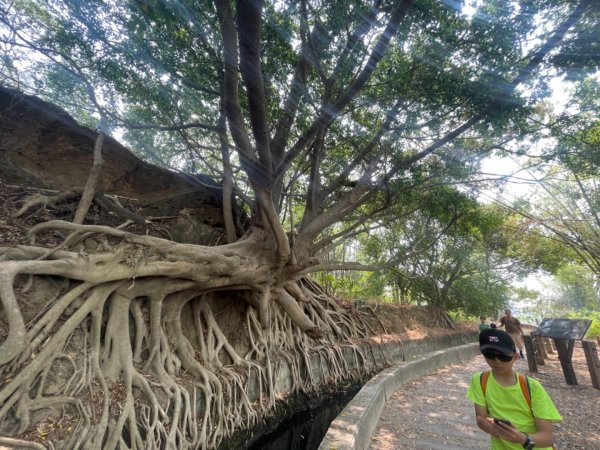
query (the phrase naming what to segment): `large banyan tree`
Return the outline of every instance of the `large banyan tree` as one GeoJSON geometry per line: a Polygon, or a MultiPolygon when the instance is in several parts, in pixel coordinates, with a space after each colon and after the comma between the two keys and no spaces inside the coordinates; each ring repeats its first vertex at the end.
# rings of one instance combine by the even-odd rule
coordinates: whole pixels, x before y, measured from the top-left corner
{"type": "MultiPolygon", "coordinates": [[[[478,159],[528,125],[527,118],[540,95],[552,63],[567,65],[582,62],[561,54],[562,48],[585,49],[579,30],[592,31],[598,11],[591,0],[440,2],[432,0],[303,0],[280,2],[253,0],[161,0],[139,1],[18,0],[0,3],[3,84],[37,94],[64,107],[79,120],[98,129],[92,140],[79,142],[93,157],[84,181],[72,175],[69,159],[53,160],[52,126],[42,131],[31,148],[47,156],[43,165],[63,168],[63,190],[26,199],[14,213],[31,215],[42,206],[47,209],[76,198],[76,207],[60,220],[40,221],[29,229],[27,241],[0,250],[0,292],[3,309],[0,354],[0,433],[73,448],[213,448],[236,430],[251,427],[276,404],[276,368],[285,363],[291,374],[290,392],[316,390],[318,382],[307,369],[316,354],[333,382],[350,377],[340,347],[349,346],[360,363],[364,355],[354,342],[370,331],[322,291],[309,275],[338,268],[377,269],[323,258],[331,249],[361,233],[385,225],[391,205],[401,202],[404,191],[440,181],[455,183],[476,173],[478,159]],[[114,186],[124,181],[103,173],[103,153],[113,142],[109,136],[124,140],[143,159],[179,172],[218,199],[219,218],[209,241],[178,239],[155,230],[152,217],[114,186]]],[[[5,156],[16,149],[4,143],[5,156]]]]}

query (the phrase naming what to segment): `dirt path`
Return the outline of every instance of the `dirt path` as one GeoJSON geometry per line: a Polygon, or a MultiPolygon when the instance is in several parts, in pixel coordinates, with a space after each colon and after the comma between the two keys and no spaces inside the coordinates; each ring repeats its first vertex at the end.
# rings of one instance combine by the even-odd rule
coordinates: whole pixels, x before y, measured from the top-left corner
{"type": "MultiPolygon", "coordinates": [[[[386,450],[409,449],[413,450],[436,449],[444,450],[489,449],[489,437],[475,426],[473,405],[465,396],[472,373],[488,368],[482,357],[478,356],[462,364],[445,367],[408,384],[394,394],[385,407],[373,436],[370,448],[374,450],[386,450]]],[[[540,379],[555,402],[564,419],[563,423],[556,425],[555,431],[557,448],[573,450],[600,450],[600,391],[592,387],[582,350],[576,347],[573,358],[574,366],[580,384],[576,386],[566,385],[557,356],[552,354],[537,374],[528,374],[540,379]]],[[[516,368],[527,373],[527,361],[518,361],[516,368]]]]}

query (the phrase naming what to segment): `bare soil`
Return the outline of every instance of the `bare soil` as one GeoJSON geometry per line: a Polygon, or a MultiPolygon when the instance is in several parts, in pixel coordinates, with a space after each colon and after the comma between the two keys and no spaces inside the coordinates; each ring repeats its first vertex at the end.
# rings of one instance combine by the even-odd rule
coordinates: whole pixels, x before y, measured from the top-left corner
{"type": "Polygon", "coordinates": [[[357,307],[352,301],[338,300],[345,309],[353,311],[354,315],[358,316],[367,323],[377,338],[383,342],[392,339],[412,340],[463,332],[471,332],[477,328],[476,324],[460,322],[454,324],[455,328],[443,328],[432,322],[432,316],[431,309],[426,306],[380,302],[370,302],[357,307]]]}
{"type": "Polygon", "coordinates": [[[554,401],[563,418],[563,422],[556,425],[556,444],[558,449],[587,450],[600,449],[600,390],[593,388],[584,353],[580,345],[575,345],[572,361],[578,384],[574,385],[567,385],[556,353],[549,355],[545,365],[538,367],[538,373],[529,373],[540,380],[554,401]]]}

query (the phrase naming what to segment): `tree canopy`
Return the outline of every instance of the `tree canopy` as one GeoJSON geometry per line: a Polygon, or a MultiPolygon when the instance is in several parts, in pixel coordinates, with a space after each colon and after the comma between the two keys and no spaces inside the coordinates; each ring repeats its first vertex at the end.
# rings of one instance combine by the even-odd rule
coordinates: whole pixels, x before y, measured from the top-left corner
{"type": "Polygon", "coordinates": [[[580,171],[593,168],[594,156],[588,149],[595,141],[594,73],[599,65],[593,57],[598,9],[591,1],[499,1],[442,3],[424,0],[356,2],[244,2],[214,1],[96,2],[19,0],[1,8],[3,82],[39,94],[68,108],[78,119],[122,139],[143,159],[178,171],[207,174],[222,185],[226,241],[236,241],[232,200],[248,210],[254,226],[265,227],[274,239],[278,264],[298,264],[296,273],[394,266],[386,257],[371,258],[369,266],[331,259],[333,248],[374,230],[390,229],[407,211],[427,208],[410,200],[412,193],[434,192],[436,184],[461,185],[464,193],[481,180],[479,160],[517,146],[520,155],[529,155],[531,143],[551,135],[560,143],[542,156],[543,161],[557,160],[580,171]],[[550,95],[548,79],[565,75],[577,88],[577,108],[550,118],[542,104],[550,95]]]}
{"type": "MultiPolygon", "coordinates": [[[[30,245],[0,250],[0,294],[9,325],[0,353],[0,372],[9,380],[0,390],[0,425],[24,431],[34,419],[46,392],[58,392],[57,404],[73,403],[84,430],[72,444],[120,446],[150,447],[214,447],[237,427],[250,426],[259,414],[275,404],[275,359],[284,360],[291,372],[293,389],[316,389],[317,379],[300,380],[313,353],[325,358],[335,380],[349,376],[337,344],[347,342],[357,361],[364,357],[351,340],[367,336],[366,327],[341,308],[314,283],[309,274],[331,270],[391,270],[376,274],[396,289],[426,300],[443,314],[448,307],[484,313],[506,299],[508,264],[530,249],[528,265],[558,267],[562,261],[579,260],[597,271],[597,195],[588,188],[596,181],[598,131],[597,92],[599,4],[591,0],[498,0],[441,2],[432,0],[303,0],[270,2],[262,0],[90,0],[0,0],[0,83],[54,102],[97,131],[90,174],[72,219],[37,224],[30,230],[30,245]],[[215,245],[191,244],[153,235],[142,228],[153,218],[138,217],[141,229],[95,223],[86,212],[97,197],[106,135],[127,143],[141,159],[187,174],[221,195],[223,226],[215,245]],[[547,184],[548,195],[572,206],[558,228],[525,203],[503,206],[527,219],[522,222],[493,206],[477,205],[475,187],[491,183],[480,170],[480,160],[493,154],[522,156],[551,175],[564,168],[580,188],[561,197],[547,184]],[[577,89],[572,108],[557,117],[550,112],[551,79],[562,76],[577,89]],[[80,393],[86,389],[124,406],[113,423],[105,400],[97,423],[80,393]],[[28,287],[20,283],[23,278],[52,297],[43,301],[47,314],[26,316],[28,287]],[[540,238],[528,247],[513,244],[515,230],[530,230],[540,238]],[[63,360],[73,368],[69,383],[51,385],[63,360]],[[340,245],[360,243],[359,258],[338,258],[340,245]],[[48,248],[35,239],[53,230],[63,239],[57,247],[48,248]],[[227,302],[242,306],[229,308],[231,323],[217,321],[213,312],[227,302]],[[568,242],[570,250],[534,252],[549,242],[568,242]],[[251,399],[246,384],[252,372],[261,397],[251,399]],[[576,212],[585,212],[595,225],[579,227],[576,212]],[[46,277],[62,278],[61,288],[45,289],[46,277]],[[181,377],[194,376],[199,394],[181,377]],[[534,142],[552,142],[537,155],[534,142]],[[142,413],[134,408],[134,390],[141,399],[142,413]],[[250,219],[235,222],[241,209],[250,219]]],[[[580,291],[569,272],[564,272],[565,286],[580,291]]],[[[579,296],[587,306],[591,294],[588,289],[579,296]]]]}
{"type": "Polygon", "coordinates": [[[570,72],[592,64],[579,50],[574,57],[573,49],[592,45],[589,25],[596,11],[590,0],[571,4],[555,1],[483,1],[468,15],[458,2],[450,4],[429,1],[319,2],[190,2],[32,1],[22,0],[5,5],[2,11],[4,60],[3,81],[32,90],[68,107],[82,119],[95,124],[103,116],[104,128],[120,134],[142,157],[179,170],[208,173],[239,194],[236,198],[253,202],[255,223],[266,223],[275,237],[282,261],[290,257],[290,245],[284,234],[295,227],[294,250],[300,261],[319,247],[321,232],[340,222],[346,223],[345,233],[360,227],[356,212],[373,220],[402,198],[402,189],[436,179],[465,181],[476,169],[478,158],[490,151],[495,139],[517,131],[537,99],[546,95],[543,80],[552,64],[570,72]],[[300,206],[300,213],[281,227],[281,213],[300,206]]]}

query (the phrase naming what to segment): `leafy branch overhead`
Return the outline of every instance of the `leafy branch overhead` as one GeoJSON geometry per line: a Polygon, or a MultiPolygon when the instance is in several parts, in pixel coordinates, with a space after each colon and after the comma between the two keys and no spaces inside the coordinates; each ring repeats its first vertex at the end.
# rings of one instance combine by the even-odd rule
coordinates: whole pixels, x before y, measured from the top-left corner
{"type": "MultiPolygon", "coordinates": [[[[549,62],[548,55],[577,38],[566,34],[591,10],[591,1],[582,1],[567,10],[560,22],[554,22],[554,14],[566,6],[550,3],[545,10],[510,2],[485,2],[473,18],[438,2],[395,1],[391,2],[328,2],[327,6],[304,1],[282,4],[225,1],[184,3],[84,3],[20,2],[3,12],[3,42],[17,51],[26,46],[47,58],[30,64],[28,72],[4,74],[62,104],[77,105],[76,110],[101,112],[140,155],[186,172],[201,171],[235,183],[234,193],[251,190],[256,205],[254,222],[267,225],[274,235],[282,262],[289,260],[291,251],[299,261],[311,254],[318,235],[364,205],[373,205],[374,211],[397,200],[396,185],[410,182],[411,172],[436,162],[430,155],[439,152],[443,169],[450,154],[463,153],[462,159],[482,156],[464,151],[464,139],[484,131],[497,134],[518,126],[519,118],[527,112],[527,98],[514,89],[532,81],[549,62]],[[280,215],[282,204],[291,201],[304,207],[294,223],[298,234],[291,250],[280,215]],[[541,30],[540,22],[547,27],[537,46],[526,43],[541,30]],[[479,19],[494,12],[494,21],[479,19]]],[[[435,176],[453,177],[445,170],[435,176]]]]}

